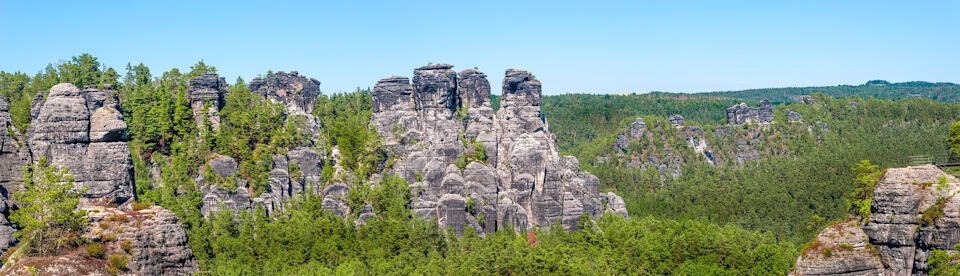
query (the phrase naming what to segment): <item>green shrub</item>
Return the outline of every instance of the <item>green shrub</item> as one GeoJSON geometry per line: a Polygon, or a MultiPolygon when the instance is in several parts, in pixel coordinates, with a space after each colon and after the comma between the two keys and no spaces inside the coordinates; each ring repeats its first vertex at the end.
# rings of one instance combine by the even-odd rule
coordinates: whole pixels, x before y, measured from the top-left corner
{"type": "Polygon", "coordinates": [[[105,256],[105,249],[102,243],[91,243],[87,244],[84,248],[88,256],[96,258],[101,259],[105,256]]]}
{"type": "Polygon", "coordinates": [[[133,212],[134,211],[140,211],[148,208],[154,205],[150,202],[134,202],[132,205],[133,212]]]}
{"type": "Polygon", "coordinates": [[[119,254],[111,254],[108,258],[108,271],[115,274],[120,271],[126,270],[128,259],[127,257],[119,254]]]}

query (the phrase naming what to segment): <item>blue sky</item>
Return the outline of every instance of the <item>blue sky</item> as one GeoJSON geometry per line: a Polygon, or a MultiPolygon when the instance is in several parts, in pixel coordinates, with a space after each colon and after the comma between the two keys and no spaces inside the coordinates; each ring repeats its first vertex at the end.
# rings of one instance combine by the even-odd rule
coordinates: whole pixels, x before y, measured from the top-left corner
{"type": "Polygon", "coordinates": [[[544,84],[545,93],[611,93],[661,91],[691,92],[771,87],[858,84],[872,79],[960,82],[960,1],[734,1],[722,4],[711,1],[442,1],[335,1],[272,2],[142,1],[0,1],[0,70],[35,73],[46,65],[86,52],[95,55],[106,65],[121,69],[127,62],[147,64],[155,75],[174,67],[184,69],[201,59],[214,66],[232,82],[238,75],[247,80],[268,70],[294,70],[322,81],[321,90],[333,92],[372,86],[378,79],[394,75],[411,76],[413,68],[430,62],[454,64],[457,70],[475,67],[487,73],[497,94],[506,68],[530,69],[544,84]]]}

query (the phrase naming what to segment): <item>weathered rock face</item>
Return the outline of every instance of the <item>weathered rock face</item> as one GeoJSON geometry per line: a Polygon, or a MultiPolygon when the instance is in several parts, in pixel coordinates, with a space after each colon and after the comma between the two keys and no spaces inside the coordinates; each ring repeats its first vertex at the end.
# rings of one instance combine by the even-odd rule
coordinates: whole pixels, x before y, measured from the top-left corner
{"type": "Polygon", "coordinates": [[[874,246],[869,243],[867,236],[859,226],[859,222],[854,220],[834,224],[823,230],[798,259],[795,268],[789,275],[896,275],[885,271],[883,261],[874,246]]]}
{"type": "Polygon", "coordinates": [[[214,129],[219,129],[220,121],[219,114],[219,110],[224,107],[226,95],[228,94],[227,87],[228,85],[224,78],[220,77],[216,74],[205,74],[190,80],[190,88],[188,92],[191,102],[191,108],[198,127],[204,126],[204,120],[208,120],[214,129]]]}
{"type": "MultiPolygon", "coordinates": [[[[118,271],[118,275],[188,275],[198,272],[198,266],[194,256],[187,242],[187,235],[175,214],[168,210],[155,206],[141,210],[131,211],[95,206],[86,209],[91,222],[83,235],[86,240],[104,244],[105,255],[119,255],[128,259],[126,270],[118,271]],[[115,240],[103,239],[108,235],[117,235],[115,240]]],[[[111,275],[107,269],[109,265],[107,260],[91,257],[84,254],[68,253],[60,256],[26,258],[4,265],[0,273],[6,275],[28,275],[29,267],[36,269],[41,275],[111,275]]]]}
{"type": "Polygon", "coordinates": [[[27,134],[32,160],[47,159],[51,165],[66,168],[74,177],[76,188],[86,187],[83,204],[123,204],[134,197],[133,168],[129,150],[125,141],[126,127],[118,110],[116,94],[111,92],[101,92],[88,89],[86,94],[71,84],[58,84],[51,89],[45,101],[40,102],[37,114],[31,124],[27,134]],[[102,94],[108,96],[100,101],[102,94]],[[89,107],[98,107],[92,112],[89,107]]]}
{"type": "Polygon", "coordinates": [[[26,167],[30,162],[30,155],[27,146],[17,138],[17,131],[8,112],[8,106],[4,99],[0,96],[0,251],[4,251],[15,245],[16,241],[14,237],[15,230],[12,224],[7,219],[10,214],[10,209],[13,204],[10,200],[12,193],[21,189],[23,176],[22,168],[26,167]]]}
{"type": "Polygon", "coordinates": [[[470,69],[455,73],[450,65],[441,64],[422,67],[415,70],[412,85],[405,77],[393,77],[380,80],[372,90],[374,115],[371,120],[388,149],[388,153],[395,161],[391,171],[384,172],[405,178],[411,184],[414,197],[411,204],[416,216],[437,220],[440,226],[454,233],[461,234],[468,228],[482,234],[510,227],[519,231],[534,226],[548,226],[558,223],[569,229],[576,228],[581,214],[601,215],[605,200],[609,211],[626,216],[626,211],[620,198],[612,194],[600,194],[599,179],[586,172],[581,172],[576,158],[559,156],[554,137],[549,131],[541,113],[541,84],[528,71],[508,69],[503,84],[504,93],[499,111],[495,114],[490,106],[489,95],[490,86],[485,74],[470,69]],[[485,150],[484,159],[472,159],[458,167],[455,162],[465,156],[478,156],[477,150],[485,150]]]}
{"type": "Polygon", "coordinates": [[[293,71],[286,73],[281,71],[276,73],[270,73],[264,78],[257,77],[252,80],[248,86],[251,91],[260,95],[274,103],[281,103],[285,106],[287,119],[295,118],[299,120],[302,119],[304,124],[304,134],[309,136],[310,143],[314,143],[318,140],[321,127],[320,121],[312,114],[317,97],[321,92],[319,88],[320,83],[318,80],[300,75],[297,71],[293,71]]]}
{"type": "Polygon", "coordinates": [[[319,85],[320,81],[300,75],[297,71],[292,71],[287,73],[281,72],[268,74],[265,78],[255,77],[248,86],[251,92],[257,93],[276,103],[283,103],[289,114],[300,115],[307,115],[313,112],[314,105],[316,98],[320,93],[319,85]]]}
{"type": "Polygon", "coordinates": [[[752,122],[763,124],[772,122],[774,117],[772,109],[772,104],[767,100],[762,100],[759,107],[755,108],[748,107],[744,102],[727,109],[726,111],[728,124],[739,125],[752,122]]]}
{"type": "MultiPolygon", "coordinates": [[[[850,231],[862,230],[868,243],[864,248],[875,248],[869,252],[853,251],[857,254],[845,255],[829,260],[819,260],[802,256],[798,261],[798,275],[846,275],[858,269],[862,271],[880,271],[885,275],[926,275],[928,269],[926,265],[927,258],[933,250],[954,250],[954,245],[960,242],[960,200],[955,194],[960,188],[960,180],[950,175],[944,173],[933,165],[888,169],[878,182],[875,189],[872,204],[872,212],[868,223],[850,231]],[[939,197],[944,197],[942,208],[944,215],[934,218],[931,223],[921,223],[922,213],[936,205],[939,197]],[[942,178],[947,184],[949,188],[940,195],[935,187],[942,178]],[[878,270],[873,258],[877,258],[882,266],[878,270]],[[801,266],[808,269],[800,270],[801,266]],[[822,273],[817,274],[818,268],[822,273]]],[[[856,237],[857,242],[850,241],[856,250],[864,238],[856,237]]],[[[829,235],[830,227],[820,235],[829,235]]]]}

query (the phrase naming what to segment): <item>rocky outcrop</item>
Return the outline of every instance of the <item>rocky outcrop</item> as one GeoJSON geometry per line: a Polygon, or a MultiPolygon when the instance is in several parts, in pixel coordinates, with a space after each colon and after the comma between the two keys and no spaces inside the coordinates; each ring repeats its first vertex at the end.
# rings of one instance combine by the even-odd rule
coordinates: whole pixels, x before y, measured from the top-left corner
{"type": "Polygon", "coordinates": [[[601,215],[605,201],[609,202],[607,211],[626,216],[626,211],[620,198],[613,194],[600,194],[599,180],[594,176],[580,170],[576,158],[558,155],[555,138],[550,132],[540,110],[542,95],[540,82],[530,73],[522,70],[507,69],[503,83],[503,96],[499,110],[495,115],[490,105],[490,86],[485,74],[469,69],[456,74],[451,65],[438,64],[416,68],[412,82],[403,77],[391,77],[379,81],[372,90],[374,112],[371,122],[377,129],[394,162],[392,168],[384,173],[404,177],[410,184],[414,197],[411,204],[416,215],[429,220],[435,219],[441,227],[453,233],[462,234],[468,227],[481,234],[511,227],[519,231],[534,226],[548,226],[559,224],[568,229],[576,228],[581,214],[601,215]]]}
{"type": "Polygon", "coordinates": [[[307,115],[313,112],[314,105],[316,98],[320,93],[319,85],[320,81],[300,75],[297,71],[292,71],[288,73],[281,71],[276,73],[269,73],[265,78],[257,77],[252,80],[248,86],[250,91],[261,95],[275,103],[283,103],[288,113],[298,115],[307,115]]]}
{"type": "Polygon", "coordinates": [[[318,80],[300,75],[297,71],[293,71],[286,73],[281,71],[276,73],[268,73],[265,78],[257,77],[252,80],[248,86],[249,90],[262,96],[273,103],[280,103],[284,105],[288,121],[293,118],[303,121],[303,131],[311,144],[316,143],[318,140],[321,127],[320,121],[312,114],[317,97],[321,92],[319,88],[320,83],[318,80]]]}
{"type": "Polygon", "coordinates": [[[191,108],[198,127],[202,128],[205,124],[204,120],[208,121],[213,129],[219,129],[220,124],[219,111],[224,106],[226,97],[228,93],[227,88],[228,85],[224,78],[220,77],[216,74],[205,74],[190,80],[190,88],[188,91],[191,103],[191,108]]]}
{"type": "MultiPolygon", "coordinates": [[[[870,250],[853,250],[851,254],[838,256],[834,258],[815,259],[805,255],[798,260],[796,275],[846,275],[858,271],[879,271],[886,275],[927,275],[926,260],[933,250],[954,250],[954,245],[960,242],[960,201],[955,194],[960,190],[960,180],[951,175],[946,174],[933,165],[912,167],[888,169],[879,180],[875,188],[871,205],[872,212],[866,224],[862,225],[843,226],[851,232],[863,231],[865,237],[859,237],[847,243],[854,245],[843,247],[857,249],[862,247],[870,250]],[[947,188],[943,190],[935,188],[943,180],[947,188]],[[874,259],[878,260],[882,267],[878,267],[874,259]]],[[[830,236],[831,227],[822,232],[820,236],[830,236]]]]}
{"type": "Polygon", "coordinates": [[[757,108],[748,107],[744,102],[726,109],[727,122],[728,124],[739,125],[750,123],[756,123],[763,124],[772,122],[774,117],[772,104],[767,100],[763,100],[757,108]]]}
{"type": "Polygon", "coordinates": [[[274,155],[273,168],[269,173],[269,183],[260,194],[255,196],[244,179],[236,177],[238,166],[237,161],[231,157],[218,155],[211,159],[205,165],[198,169],[201,173],[195,178],[195,182],[200,186],[203,194],[203,204],[200,211],[204,216],[208,216],[222,207],[234,213],[244,210],[250,210],[258,206],[263,206],[268,214],[283,208],[284,204],[292,198],[310,191],[316,194],[321,192],[323,161],[322,156],[313,149],[305,148],[296,148],[288,151],[286,155],[274,155]]]}
{"type": "Polygon", "coordinates": [[[129,149],[125,141],[126,126],[118,109],[116,94],[89,89],[84,92],[69,83],[55,85],[49,92],[46,100],[38,103],[38,111],[27,132],[27,139],[33,160],[47,159],[51,165],[68,169],[68,173],[73,174],[76,188],[86,187],[82,204],[121,204],[134,198],[133,167],[129,149]]]}
{"type": "Polygon", "coordinates": [[[669,121],[672,127],[681,127],[684,125],[685,121],[684,117],[678,114],[674,114],[669,117],[669,121]]]}
{"type": "Polygon", "coordinates": [[[10,259],[11,263],[4,265],[0,273],[4,275],[29,275],[28,271],[35,269],[40,275],[188,275],[198,272],[197,262],[188,243],[187,235],[176,215],[171,211],[155,206],[139,210],[124,210],[99,206],[85,208],[90,222],[83,236],[87,242],[103,244],[105,256],[117,255],[128,260],[125,268],[114,273],[109,270],[110,265],[106,259],[90,256],[81,249],[56,256],[40,257],[30,257],[22,259],[10,259]]]}
{"type": "Polygon", "coordinates": [[[828,227],[819,234],[814,241],[809,244],[798,259],[794,270],[788,275],[897,275],[886,271],[884,265],[876,247],[869,243],[867,236],[859,226],[859,221],[851,220],[834,224],[828,227]]]}

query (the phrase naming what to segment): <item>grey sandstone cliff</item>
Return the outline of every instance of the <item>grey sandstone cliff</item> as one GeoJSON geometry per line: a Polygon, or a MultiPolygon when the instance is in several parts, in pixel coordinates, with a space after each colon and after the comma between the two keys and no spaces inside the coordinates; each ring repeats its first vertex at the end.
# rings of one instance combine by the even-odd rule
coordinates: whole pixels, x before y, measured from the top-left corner
{"type": "Polygon", "coordinates": [[[411,185],[414,196],[412,206],[417,216],[430,220],[435,219],[442,228],[460,235],[468,227],[481,234],[509,227],[520,230],[536,226],[548,227],[557,223],[568,229],[576,228],[582,214],[597,216],[603,213],[604,206],[614,213],[626,216],[626,211],[620,198],[612,194],[600,194],[599,179],[589,173],[580,171],[576,158],[558,155],[554,136],[549,131],[540,109],[542,95],[540,82],[524,70],[507,70],[503,83],[503,99],[496,115],[490,106],[490,86],[485,74],[473,70],[453,71],[451,65],[435,64],[415,69],[412,81],[404,77],[391,77],[378,81],[372,91],[374,112],[371,123],[375,126],[388,150],[389,158],[395,160],[390,171],[384,172],[405,178],[411,185]],[[478,156],[477,150],[485,151],[485,160],[466,159],[465,156],[478,156]]]}
{"type": "Polygon", "coordinates": [[[38,104],[38,111],[27,132],[27,138],[33,161],[46,158],[51,165],[67,169],[69,173],[74,175],[76,189],[86,188],[82,204],[122,204],[134,198],[133,167],[128,146],[125,141],[126,126],[119,112],[115,93],[96,93],[90,89],[82,91],[71,84],[59,84],[51,88],[45,101],[38,104]]]}
{"type": "MultiPolygon", "coordinates": [[[[953,252],[955,244],[960,243],[960,200],[956,194],[960,189],[960,181],[953,176],[944,173],[933,165],[913,167],[889,169],[880,179],[875,187],[871,208],[872,213],[867,223],[844,226],[848,230],[857,234],[852,240],[844,242],[853,246],[834,247],[823,246],[814,252],[805,252],[798,260],[795,275],[926,275],[928,270],[925,263],[933,250],[945,250],[953,252]],[[937,217],[930,223],[921,223],[922,213],[935,205],[941,196],[945,196],[942,216],[937,217]],[[933,186],[944,178],[949,187],[945,194],[940,195],[933,186]],[[831,252],[848,252],[841,255],[825,254],[821,253],[827,248],[831,248],[831,252]],[[863,247],[870,250],[858,250],[863,247]]],[[[819,240],[826,236],[834,241],[836,237],[829,235],[831,227],[821,233],[819,240]]]]}
{"type": "Polygon", "coordinates": [[[219,114],[219,110],[223,108],[228,93],[226,80],[216,74],[205,74],[190,80],[190,89],[187,91],[191,101],[191,108],[198,127],[202,128],[205,124],[205,120],[208,121],[213,129],[219,129],[220,121],[219,114]]]}
{"type": "Polygon", "coordinates": [[[0,96],[0,252],[4,251],[9,248],[15,245],[16,241],[14,237],[15,230],[13,224],[7,219],[14,204],[11,199],[13,192],[19,191],[22,187],[23,172],[22,169],[28,165],[31,161],[29,150],[23,141],[18,138],[18,131],[14,126],[10,115],[8,112],[8,103],[0,96]]]}

